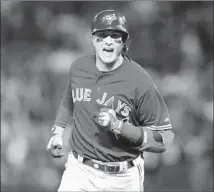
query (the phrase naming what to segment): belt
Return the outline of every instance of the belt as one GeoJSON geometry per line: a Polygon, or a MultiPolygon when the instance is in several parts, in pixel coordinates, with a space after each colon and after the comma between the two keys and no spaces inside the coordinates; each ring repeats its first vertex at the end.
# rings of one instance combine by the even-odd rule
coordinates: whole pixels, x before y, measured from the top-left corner
{"type": "Polygon", "coordinates": [[[77,152],[73,151],[73,154],[76,159],[84,164],[96,169],[102,171],[106,173],[119,173],[124,171],[134,166],[134,165],[133,161],[114,162],[103,162],[92,159],[85,158],[79,155],[77,152]]]}

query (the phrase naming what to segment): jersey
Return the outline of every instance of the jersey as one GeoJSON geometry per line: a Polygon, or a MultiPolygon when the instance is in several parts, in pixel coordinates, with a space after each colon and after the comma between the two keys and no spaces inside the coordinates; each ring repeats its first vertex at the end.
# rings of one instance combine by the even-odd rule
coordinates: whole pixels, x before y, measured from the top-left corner
{"type": "Polygon", "coordinates": [[[71,148],[85,158],[94,159],[106,162],[109,161],[117,161],[132,160],[138,156],[143,152],[137,150],[115,137],[113,133],[107,131],[95,123],[93,116],[94,112],[99,112],[101,108],[106,107],[114,109],[118,119],[126,121],[136,126],[150,126],[151,129],[160,130],[171,129],[171,125],[168,110],[164,101],[157,89],[151,77],[145,69],[132,60],[125,57],[121,66],[112,71],[106,72],[102,72],[97,69],[95,62],[95,55],[83,57],[75,61],[71,66],[69,72],[69,79],[65,93],[56,119],[56,123],[65,127],[68,122],[72,122],[73,126],[70,139],[71,148]]]}

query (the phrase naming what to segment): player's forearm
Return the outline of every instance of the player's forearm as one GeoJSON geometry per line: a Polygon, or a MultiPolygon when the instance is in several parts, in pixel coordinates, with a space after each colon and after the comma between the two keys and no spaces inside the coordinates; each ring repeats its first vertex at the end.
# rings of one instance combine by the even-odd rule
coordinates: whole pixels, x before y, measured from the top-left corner
{"type": "MultiPolygon", "coordinates": [[[[146,127],[137,127],[133,125],[128,123],[124,123],[122,131],[120,136],[126,141],[134,148],[141,151],[146,151],[150,152],[161,153],[165,151],[165,144],[164,140],[167,139],[167,140],[170,138],[165,138],[165,134],[159,133],[159,131],[155,131],[146,127]]],[[[164,132],[171,132],[171,130],[168,130],[164,132]]]]}

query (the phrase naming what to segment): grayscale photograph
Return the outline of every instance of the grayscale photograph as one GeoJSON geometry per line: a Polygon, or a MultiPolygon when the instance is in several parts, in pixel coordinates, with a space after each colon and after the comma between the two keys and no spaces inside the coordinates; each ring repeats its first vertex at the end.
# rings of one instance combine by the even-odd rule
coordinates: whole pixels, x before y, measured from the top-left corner
{"type": "Polygon", "coordinates": [[[1,1],[1,192],[23,192],[27,191],[38,192],[73,192],[82,191],[91,192],[95,191],[118,192],[213,192],[213,24],[213,1],[144,1],[1,1]]]}

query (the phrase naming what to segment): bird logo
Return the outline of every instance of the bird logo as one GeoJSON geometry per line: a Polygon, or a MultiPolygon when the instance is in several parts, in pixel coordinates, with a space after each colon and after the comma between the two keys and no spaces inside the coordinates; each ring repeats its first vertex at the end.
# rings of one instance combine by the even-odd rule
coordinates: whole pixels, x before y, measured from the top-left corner
{"type": "Polygon", "coordinates": [[[103,21],[106,21],[110,26],[112,22],[117,19],[115,14],[111,14],[109,15],[105,15],[107,16],[103,17],[103,21]]]}

